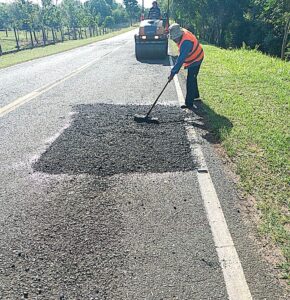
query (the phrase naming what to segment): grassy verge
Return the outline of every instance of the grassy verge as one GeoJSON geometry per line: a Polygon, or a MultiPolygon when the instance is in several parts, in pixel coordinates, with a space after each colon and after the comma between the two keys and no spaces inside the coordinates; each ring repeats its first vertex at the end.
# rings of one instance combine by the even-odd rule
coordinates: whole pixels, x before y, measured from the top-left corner
{"type": "Polygon", "coordinates": [[[14,54],[10,54],[4,55],[0,57],[0,68],[3,68],[27,61],[46,56],[52,55],[57,53],[66,51],[75,48],[86,45],[109,38],[134,29],[134,27],[125,28],[100,36],[98,36],[81,40],[72,40],[61,43],[40,48],[37,48],[29,50],[25,50],[18,52],[14,54]]]}
{"type": "MultiPolygon", "coordinates": [[[[285,278],[290,280],[290,215],[289,210],[290,206],[289,177],[289,113],[290,91],[290,63],[264,55],[256,51],[240,50],[225,50],[209,45],[204,46],[206,56],[199,77],[199,84],[211,130],[220,142],[233,162],[240,179],[240,187],[248,195],[253,196],[256,200],[259,217],[259,232],[265,237],[280,248],[285,259],[281,264],[285,278]],[[229,122],[233,126],[228,126],[229,122]]],[[[177,52],[175,45],[171,44],[173,51],[177,52]]]]}

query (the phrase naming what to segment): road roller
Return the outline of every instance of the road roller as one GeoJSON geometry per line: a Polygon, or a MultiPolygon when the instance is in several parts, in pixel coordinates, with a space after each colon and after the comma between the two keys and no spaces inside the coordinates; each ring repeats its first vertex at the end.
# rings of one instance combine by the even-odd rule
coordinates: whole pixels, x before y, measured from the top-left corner
{"type": "Polygon", "coordinates": [[[151,14],[149,12],[148,18],[144,20],[144,1],[142,1],[142,9],[141,20],[138,32],[135,36],[135,52],[137,60],[147,59],[164,58],[168,55],[168,39],[169,17],[169,0],[168,0],[167,11],[162,18],[160,13],[160,19],[154,19],[150,18],[151,14]]]}
{"type": "Polygon", "coordinates": [[[164,58],[168,55],[168,32],[164,26],[164,20],[148,19],[141,21],[138,34],[135,35],[135,52],[137,60],[143,59],[164,58]]]}

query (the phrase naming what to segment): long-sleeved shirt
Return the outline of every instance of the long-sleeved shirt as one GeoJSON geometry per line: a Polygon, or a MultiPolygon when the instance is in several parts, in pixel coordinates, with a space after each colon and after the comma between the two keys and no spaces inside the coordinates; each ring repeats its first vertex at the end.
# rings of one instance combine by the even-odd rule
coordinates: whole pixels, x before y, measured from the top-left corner
{"type": "MultiPolygon", "coordinates": [[[[180,48],[180,53],[174,66],[171,71],[171,74],[174,75],[178,74],[184,62],[192,50],[194,46],[193,42],[187,40],[183,42],[180,48]]],[[[188,68],[201,64],[201,61],[199,61],[191,64],[188,68]]]]}
{"type": "Polygon", "coordinates": [[[161,16],[161,12],[159,7],[158,6],[150,8],[148,16],[148,19],[160,19],[161,16]]]}

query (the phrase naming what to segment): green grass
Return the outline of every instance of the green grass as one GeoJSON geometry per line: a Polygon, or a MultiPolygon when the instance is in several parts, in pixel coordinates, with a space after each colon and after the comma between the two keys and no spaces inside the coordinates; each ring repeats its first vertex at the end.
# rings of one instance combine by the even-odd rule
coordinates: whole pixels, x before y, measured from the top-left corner
{"type": "Polygon", "coordinates": [[[209,45],[204,45],[205,57],[199,77],[200,90],[210,129],[225,149],[236,167],[236,172],[240,178],[240,187],[246,194],[251,195],[256,199],[260,221],[258,230],[261,234],[280,248],[284,257],[284,262],[280,264],[284,274],[284,278],[290,279],[290,227],[289,154],[289,131],[290,73],[290,63],[264,55],[258,51],[240,50],[225,50],[209,45]]]}
{"type": "MultiPolygon", "coordinates": [[[[75,48],[86,45],[112,37],[131,30],[133,29],[133,27],[124,28],[104,35],[94,37],[80,40],[74,40],[66,41],[62,43],[57,43],[57,44],[44,47],[25,50],[12,54],[4,55],[0,57],[0,68],[3,68],[27,61],[46,56],[52,55],[57,53],[66,51],[75,48]]],[[[1,32],[2,37],[6,33],[1,32]]]]}
{"type": "Polygon", "coordinates": [[[4,31],[0,31],[0,44],[3,52],[11,50],[15,50],[16,48],[16,44],[13,32],[12,31],[8,31],[8,35],[6,38],[6,33],[4,31]]]}
{"type": "MultiPolygon", "coordinates": [[[[16,50],[16,43],[14,33],[12,30],[8,31],[8,36],[6,36],[6,32],[4,31],[0,31],[0,44],[2,48],[3,53],[4,52],[12,50],[16,50]]],[[[27,31],[27,36],[24,31],[19,31],[19,43],[20,47],[30,46],[30,36],[28,32],[27,31]]],[[[42,37],[40,32],[36,32],[36,36],[40,41],[42,37]]],[[[48,37],[49,40],[51,40],[51,37],[48,37]]]]}

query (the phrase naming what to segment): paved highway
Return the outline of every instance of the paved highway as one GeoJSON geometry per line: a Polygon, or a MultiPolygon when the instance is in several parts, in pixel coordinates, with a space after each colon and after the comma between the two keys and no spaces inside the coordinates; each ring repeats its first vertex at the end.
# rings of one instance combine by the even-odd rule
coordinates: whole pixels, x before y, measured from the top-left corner
{"type": "MultiPolygon", "coordinates": [[[[153,114],[159,118],[160,125],[137,124],[132,121],[135,113],[145,113],[164,85],[170,72],[170,60],[138,62],[135,58],[133,31],[113,38],[63,53],[0,70],[0,183],[0,299],[9,299],[195,299],[286,299],[271,267],[262,259],[261,250],[254,240],[251,224],[243,220],[233,181],[214,151],[203,125],[203,118],[193,112],[184,112],[179,107],[182,97],[178,81],[170,83],[153,114]]],[[[181,90],[185,86],[181,77],[181,90]]]]}

